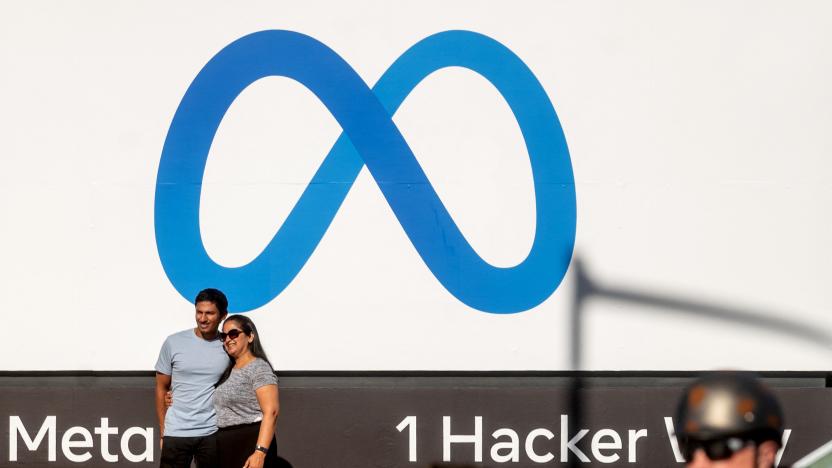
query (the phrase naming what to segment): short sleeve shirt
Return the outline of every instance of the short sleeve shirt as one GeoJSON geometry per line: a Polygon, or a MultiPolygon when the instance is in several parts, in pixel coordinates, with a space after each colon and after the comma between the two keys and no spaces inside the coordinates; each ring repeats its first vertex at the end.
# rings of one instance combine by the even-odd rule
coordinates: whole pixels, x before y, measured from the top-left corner
{"type": "Polygon", "coordinates": [[[214,403],[217,415],[217,425],[222,428],[237,425],[254,423],[263,420],[263,415],[255,393],[257,389],[266,385],[277,385],[277,378],[269,363],[259,358],[254,360],[241,368],[233,368],[227,380],[217,387],[214,396],[214,403]]]}
{"type": "Polygon", "coordinates": [[[216,416],[213,404],[214,387],[223,373],[230,363],[229,359],[219,339],[208,341],[196,335],[192,328],[169,336],[165,341],[161,349],[155,368],[157,372],[171,376],[171,388],[173,395],[173,404],[167,411],[165,417],[165,436],[182,437],[199,437],[212,434],[217,431],[216,416]]]}

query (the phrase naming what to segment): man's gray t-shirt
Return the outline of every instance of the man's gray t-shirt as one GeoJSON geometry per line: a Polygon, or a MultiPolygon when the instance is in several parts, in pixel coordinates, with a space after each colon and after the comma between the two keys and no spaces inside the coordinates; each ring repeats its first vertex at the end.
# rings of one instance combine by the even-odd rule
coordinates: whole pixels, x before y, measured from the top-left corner
{"type": "Polygon", "coordinates": [[[157,372],[172,376],[171,388],[173,395],[173,405],[167,410],[165,418],[165,436],[183,437],[197,437],[209,435],[217,431],[216,416],[213,404],[214,387],[230,361],[219,339],[208,341],[198,337],[192,328],[169,336],[165,341],[161,349],[155,368],[157,372]]]}
{"type": "Polygon", "coordinates": [[[254,360],[241,368],[234,368],[227,380],[217,387],[214,397],[214,402],[217,412],[217,425],[222,428],[231,426],[258,422],[263,419],[263,414],[256,396],[256,390],[264,385],[277,385],[277,378],[272,368],[266,361],[256,357],[254,360]]]}

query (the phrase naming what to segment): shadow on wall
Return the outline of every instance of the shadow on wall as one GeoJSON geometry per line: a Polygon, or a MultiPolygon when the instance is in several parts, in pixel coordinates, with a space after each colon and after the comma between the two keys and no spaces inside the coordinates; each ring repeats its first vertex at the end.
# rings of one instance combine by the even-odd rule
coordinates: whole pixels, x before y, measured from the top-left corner
{"type": "MultiPolygon", "coordinates": [[[[273,468],[293,468],[293,467],[289,461],[279,456],[278,455],[275,465],[273,465],[273,468]]],[[[193,461],[191,464],[191,468],[198,468],[196,464],[193,461]]]]}
{"type": "MultiPolygon", "coordinates": [[[[576,371],[583,369],[584,323],[587,313],[585,306],[589,299],[601,299],[626,304],[640,306],[639,312],[652,312],[664,315],[683,315],[694,316],[703,320],[713,320],[746,328],[763,330],[803,340],[818,346],[828,352],[832,351],[832,337],[824,331],[805,323],[779,318],[791,315],[771,310],[756,310],[737,306],[704,301],[686,297],[651,292],[602,282],[592,278],[579,256],[575,254],[571,268],[575,278],[574,296],[571,313],[571,345],[570,354],[571,368],[576,371]]],[[[570,411],[575,427],[580,427],[583,416],[582,390],[585,384],[579,372],[573,379],[570,391],[570,411]]],[[[581,463],[573,457],[569,462],[569,467],[577,467],[581,463]]]]}
{"type": "Polygon", "coordinates": [[[639,312],[652,312],[664,315],[670,314],[695,316],[700,319],[726,322],[746,328],[754,328],[801,339],[814,344],[828,351],[832,351],[832,336],[813,326],[796,321],[778,318],[791,315],[776,311],[753,310],[743,307],[715,303],[677,296],[667,295],[602,283],[592,278],[580,258],[576,254],[571,268],[575,281],[574,295],[571,312],[572,336],[572,346],[570,352],[572,370],[580,370],[583,366],[582,358],[583,344],[583,324],[587,313],[585,305],[589,299],[601,299],[620,303],[640,306],[639,312]]]}
{"type": "Polygon", "coordinates": [[[290,462],[285,459],[279,456],[276,458],[278,458],[277,462],[274,466],[274,468],[292,468],[292,466],[290,462]]]}

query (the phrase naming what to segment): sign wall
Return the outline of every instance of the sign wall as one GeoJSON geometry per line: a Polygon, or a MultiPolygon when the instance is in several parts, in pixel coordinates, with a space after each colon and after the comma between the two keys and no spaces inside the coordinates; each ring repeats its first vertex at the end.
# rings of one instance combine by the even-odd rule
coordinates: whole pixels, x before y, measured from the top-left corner
{"type": "MultiPolygon", "coordinates": [[[[683,466],[677,457],[672,421],[681,385],[654,386],[642,379],[641,386],[591,385],[574,394],[567,379],[524,376],[504,378],[451,375],[443,377],[410,376],[386,377],[281,377],[281,407],[277,428],[278,453],[296,467],[430,467],[439,462],[467,466],[617,467],[622,466],[664,467],[683,466]]],[[[78,465],[88,467],[127,466],[158,466],[158,430],[155,419],[152,376],[137,377],[111,376],[87,377],[2,377],[0,387],[4,398],[0,402],[0,459],[5,467],[42,467],[78,465]]],[[[786,415],[786,438],[780,466],[788,466],[832,438],[830,388],[814,387],[808,378],[799,385],[776,388],[786,415]]]]}
{"type": "Polygon", "coordinates": [[[436,369],[699,369],[719,367],[790,370],[825,369],[830,359],[832,250],[830,246],[832,82],[830,6],[827,2],[549,2],[306,2],[298,5],[259,1],[242,7],[216,2],[66,3],[41,0],[0,5],[0,129],[0,254],[4,260],[0,285],[8,327],[27,331],[6,336],[0,368],[8,370],[149,370],[166,335],[193,325],[192,296],[204,286],[228,291],[231,308],[251,315],[279,369],[379,370],[436,369]]]}

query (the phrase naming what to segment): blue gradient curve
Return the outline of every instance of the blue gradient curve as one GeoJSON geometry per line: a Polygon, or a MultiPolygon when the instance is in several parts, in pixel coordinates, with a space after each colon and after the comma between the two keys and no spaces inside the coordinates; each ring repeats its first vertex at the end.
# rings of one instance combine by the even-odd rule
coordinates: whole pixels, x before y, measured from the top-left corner
{"type": "Polygon", "coordinates": [[[249,311],[268,303],[284,290],[310,258],[365,163],[416,250],[436,278],[457,299],[480,312],[515,313],[537,306],[555,291],[569,267],[575,239],[576,199],[572,167],[565,138],[552,104],[536,77],[514,53],[488,36],[466,31],[447,31],[433,35],[417,43],[393,63],[371,90],[339,55],[315,39],[294,31],[261,31],[240,38],[223,49],[204,66],[186,92],[173,119],[163,149],[156,183],[155,224],[157,247],[165,271],[177,291],[190,301],[203,287],[216,287],[227,293],[234,311],[249,311]],[[529,256],[517,265],[507,268],[491,266],[476,253],[450,216],[391,118],[410,92],[429,74],[450,66],[469,68],[491,82],[509,105],[521,129],[531,163],[536,207],[536,233],[529,256]],[[268,76],[283,76],[296,80],[315,94],[344,129],[280,229],[256,259],[241,267],[225,267],[214,262],[206,252],[199,228],[199,207],[203,176],[211,144],[222,118],[237,96],[255,81],[268,76]]]}

